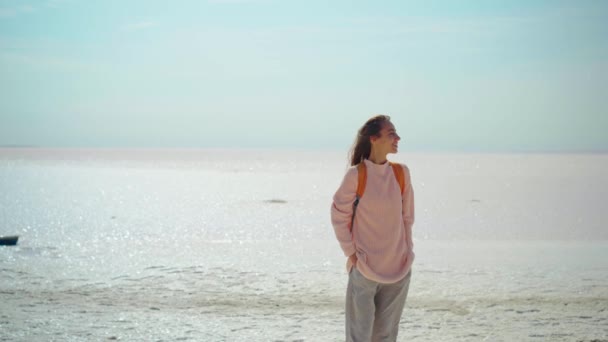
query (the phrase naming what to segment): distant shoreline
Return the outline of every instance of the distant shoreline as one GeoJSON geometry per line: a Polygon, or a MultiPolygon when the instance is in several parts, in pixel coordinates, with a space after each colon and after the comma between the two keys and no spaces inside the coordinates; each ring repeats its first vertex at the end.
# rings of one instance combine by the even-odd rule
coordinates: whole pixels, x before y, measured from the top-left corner
{"type": "MultiPolygon", "coordinates": [[[[0,150],[16,150],[49,151],[63,152],[78,151],[115,152],[133,152],[174,151],[178,152],[211,151],[221,152],[240,151],[251,151],[268,152],[272,151],[331,152],[340,152],[347,153],[348,149],[337,148],[333,147],[329,148],[311,147],[312,148],[292,147],[60,147],[29,145],[12,145],[0,145],[0,150]]],[[[425,154],[434,155],[438,154],[455,155],[558,155],[603,155],[608,154],[608,150],[565,150],[561,151],[549,150],[515,150],[511,151],[501,150],[494,151],[474,150],[422,150],[403,150],[398,154],[425,154]]]]}

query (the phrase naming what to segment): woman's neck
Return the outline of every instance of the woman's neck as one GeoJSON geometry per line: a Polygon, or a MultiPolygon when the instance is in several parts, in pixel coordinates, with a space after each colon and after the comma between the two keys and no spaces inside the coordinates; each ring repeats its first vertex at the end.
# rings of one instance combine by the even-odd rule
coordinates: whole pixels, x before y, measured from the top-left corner
{"type": "Polygon", "coordinates": [[[368,160],[375,164],[380,164],[378,165],[385,164],[387,161],[387,157],[386,159],[387,154],[376,153],[376,155],[373,151],[370,153],[370,157],[369,155],[368,160]]]}

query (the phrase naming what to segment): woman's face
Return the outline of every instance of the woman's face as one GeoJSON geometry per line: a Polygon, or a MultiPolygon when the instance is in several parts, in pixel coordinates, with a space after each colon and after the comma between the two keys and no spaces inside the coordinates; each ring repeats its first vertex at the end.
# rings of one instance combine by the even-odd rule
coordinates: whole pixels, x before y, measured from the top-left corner
{"type": "Polygon", "coordinates": [[[371,137],[372,147],[382,154],[394,153],[398,153],[398,142],[401,140],[395,129],[394,125],[390,122],[386,121],[383,126],[378,137],[371,137]]]}

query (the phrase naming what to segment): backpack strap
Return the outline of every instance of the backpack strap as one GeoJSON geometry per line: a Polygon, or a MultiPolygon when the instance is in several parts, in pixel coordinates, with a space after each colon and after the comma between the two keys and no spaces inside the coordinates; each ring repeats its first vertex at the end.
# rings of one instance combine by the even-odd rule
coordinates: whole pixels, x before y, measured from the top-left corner
{"type": "Polygon", "coordinates": [[[405,187],[405,177],[403,168],[400,164],[396,163],[393,163],[389,162],[393,170],[393,172],[400,187],[401,193],[402,194],[404,193],[405,187]]]}
{"type": "Polygon", "coordinates": [[[353,204],[353,211],[350,228],[351,232],[353,227],[356,210],[360,199],[363,195],[366,185],[367,174],[367,170],[364,162],[362,162],[357,165],[358,177],[358,182],[355,200],[353,204]]]}
{"type": "Polygon", "coordinates": [[[364,162],[362,162],[357,165],[358,175],[358,183],[356,195],[358,199],[362,197],[365,190],[367,177],[367,171],[366,166],[364,162]]]}

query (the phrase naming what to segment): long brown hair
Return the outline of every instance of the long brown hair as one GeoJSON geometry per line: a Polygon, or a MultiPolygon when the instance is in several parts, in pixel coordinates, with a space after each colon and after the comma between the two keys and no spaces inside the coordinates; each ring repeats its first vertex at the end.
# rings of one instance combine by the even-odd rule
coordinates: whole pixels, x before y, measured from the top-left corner
{"type": "Polygon", "coordinates": [[[370,137],[375,136],[379,136],[381,130],[386,122],[390,122],[390,116],[386,115],[376,115],[368,120],[358,131],[358,133],[354,143],[349,153],[349,161],[351,166],[354,166],[360,163],[365,159],[369,158],[371,151],[371,146],[370,137]]]}

